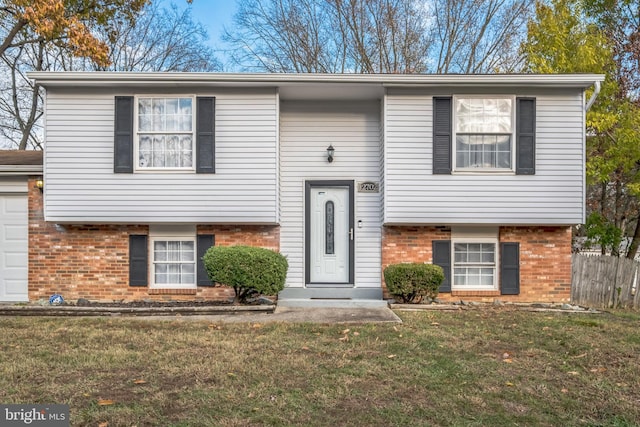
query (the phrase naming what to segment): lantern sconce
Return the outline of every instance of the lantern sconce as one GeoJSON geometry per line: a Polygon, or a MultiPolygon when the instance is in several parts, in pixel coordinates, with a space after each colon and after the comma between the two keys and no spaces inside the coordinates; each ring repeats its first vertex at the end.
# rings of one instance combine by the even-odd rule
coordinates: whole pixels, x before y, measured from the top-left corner
{"type": "Polygon", "coordinates": [[[44,180],[42,178],[38,178],[35,182],[36,187],[42,192],[44,187],[44,180]]]}
{"type": "Polygon", "coordinates": [[[327,154],[327,159],[328,163],[332,163],[334,159],[334,155],[335,151],[334,147],[330,144],[330,146],[326,148],[327,154]]]}

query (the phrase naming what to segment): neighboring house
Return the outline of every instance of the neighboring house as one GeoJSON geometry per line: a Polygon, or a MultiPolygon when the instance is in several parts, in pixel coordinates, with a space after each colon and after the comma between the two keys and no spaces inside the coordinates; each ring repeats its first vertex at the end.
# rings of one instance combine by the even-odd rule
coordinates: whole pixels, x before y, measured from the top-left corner
{"type": "Polygon", "coordinates": [[[28,181],[30,177],[36,182],[38,176],[42,176],[42,151],[22,151],[0,150],[0,302],[24,302],[28,300],[28,181]]]}
{"type": "Polygon", "coordinates": [[[446,278],[439,295],[443,299],[499,299],[509,301],[568,301],[571,291],[571,226],[585,221],[585,90],[604,79],[599,75],[364,75],[148,73],[33,73],[29,76],[46,89],[44,193],[30,185],[30,243],[29,296],[33,301],[59,292],[69,299],[81,297],[98,300],[226,298],[230,290],[211,286],[199,259],[210,245],[248,244],[279,250],[290,262],[285,290],[278,296],[282,304],[382,304],[384,266],[396,262],[432,262],[444,267],[446,278]]]}

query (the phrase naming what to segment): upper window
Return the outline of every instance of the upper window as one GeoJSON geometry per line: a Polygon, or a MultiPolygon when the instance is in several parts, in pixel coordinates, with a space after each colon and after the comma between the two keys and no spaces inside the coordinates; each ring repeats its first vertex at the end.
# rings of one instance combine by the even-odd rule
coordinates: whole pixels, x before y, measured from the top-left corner
{"type": "Polygon", "coordinates": [[[455,121],[454,129],[455,135],[455,170],[499,170],[507,171],[513,169],[514,112],[512,97],[454,97],[455,121]]]}
{"type": "Polygon", "coordinates": [[[137,97],[137,145],[138,161],[137,170],[158,169],[193,169],[194,145],[194,118],[193,97],[137,97]]]}

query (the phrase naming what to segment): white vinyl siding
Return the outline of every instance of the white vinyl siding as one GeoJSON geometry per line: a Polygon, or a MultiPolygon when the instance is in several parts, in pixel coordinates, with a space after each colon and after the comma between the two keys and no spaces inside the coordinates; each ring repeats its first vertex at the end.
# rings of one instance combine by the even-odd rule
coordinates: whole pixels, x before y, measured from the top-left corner
{"type": "MultiPolygon", "coordinates": [[[[583,95],[580,89],[541,90],[534,92],[520,88],[503,89],[503,95],[535,97],[537,106],[536,125],[536,175],[466,174],[434,175],[432,161],[433,135],[432,92],[389,89],[386,99],[386,136],[384,156],[386,164],[384,192],[384,223],[391,224],[548,224],[566,225],[582,223],[584,214],[584,136],[583,95]]],[[[437,96],[452,94],[444,89],[439,89],[437,96]]]]}
{"type": "Polygon", "coordinates": [[[305,245],[304,218],[304,186],[306,180],[353,180],[355,185],[355,287],[381,287],[381,193],[357,193],[357,183],[363,181],[380,182],[380,101],[357,102],[283,102],[281,106],[280,140],[281,176],[281,204],[280,251],[287,257],[289,264],[286,287],[304,287],[304,252],[305,245]],[[335,149],[334,162],[328,164],[326,149],[331,143],[335,149]],[[358,228],[358,221],[362,221],[362,228],[358,228]]]}
{"type": "MultiPolygon", "coordinates": [[[[275,89],[189,89],[188,93],[216,97],[215,150],[216,174],[196,174],[192,172],[168,171],[127,174],[113,174],[114,95],[145,95],[142,90],[61,89],[49,88],[47,94],[46,117],[47,140],[45,200],[45,216],[47,221],[86,223],[222,223],[273,224],[277,222],[277,95],[275,89]]],[[[184,92],[168,89],[167,96],[185,96],[184,92]]],[[[156,88],[149,96],[157,96],[156,88]]]]}

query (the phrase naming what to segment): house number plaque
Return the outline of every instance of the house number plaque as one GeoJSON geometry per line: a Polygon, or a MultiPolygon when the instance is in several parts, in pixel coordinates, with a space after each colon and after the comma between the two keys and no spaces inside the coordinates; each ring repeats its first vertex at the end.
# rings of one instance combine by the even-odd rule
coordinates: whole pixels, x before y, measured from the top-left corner
{"type": "Polygon", "coordinates": [[[358,183],[358,192],[365,193],[378,193],[379,191],[379,183],[377,182],[362,182],[358,183]]]}

